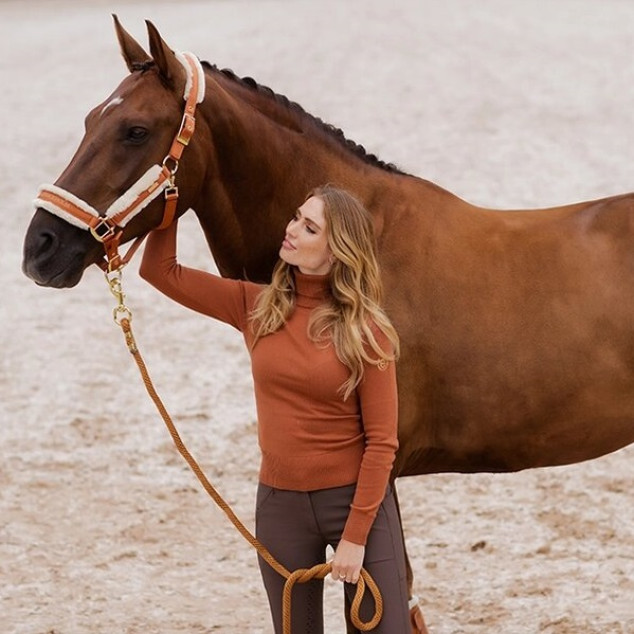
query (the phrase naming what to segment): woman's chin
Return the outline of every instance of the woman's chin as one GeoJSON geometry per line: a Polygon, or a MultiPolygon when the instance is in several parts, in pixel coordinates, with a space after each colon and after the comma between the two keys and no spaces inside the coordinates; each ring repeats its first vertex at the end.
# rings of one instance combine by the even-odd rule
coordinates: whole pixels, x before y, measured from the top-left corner
{"type": "Polygon", "coordinates": [[[292,258],[289,258],[289,251],[282,246],[279,251],[279,258],[285,262],[290,265],[293,265],[292,258]]]}

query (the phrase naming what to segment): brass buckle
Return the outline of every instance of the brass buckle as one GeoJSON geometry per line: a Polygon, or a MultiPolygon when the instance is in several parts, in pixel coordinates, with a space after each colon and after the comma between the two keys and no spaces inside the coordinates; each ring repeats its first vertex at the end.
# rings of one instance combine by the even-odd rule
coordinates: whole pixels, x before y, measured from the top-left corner
{"type": "Polygon", "coordinates": [[[115,226],[111,225],[108,219],[104,217],[100,217],[99,222],[95,226],[91,226],[90,229],[91,233],[96,240],[100,242],[104,242],[108,239],[114,237],[115,233],[115,226]]]}
{"type": "Polygon", "coordinates": [[[168,155],[163,160],[162,164],[164,168],[168,170],[169,174],[168,183],[172,183],[179,166],[179,161],[175,157],[168,155]],[[172,167],[167,164],[171,161],[172,167]]]}
{"type": "Polygon", "coordinates": [[[195,118],[186,112],[185,112],[183,116],[177,139],[178,142],[185,146],[189,145],[189,142],[193,135],[195,127],[195,118]]]}

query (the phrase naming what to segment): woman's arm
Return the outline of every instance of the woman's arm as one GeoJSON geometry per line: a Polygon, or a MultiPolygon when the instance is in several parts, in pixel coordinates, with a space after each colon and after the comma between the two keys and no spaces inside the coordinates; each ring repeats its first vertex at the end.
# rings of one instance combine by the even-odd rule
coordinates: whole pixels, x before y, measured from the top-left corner
{"type": "MultiPolygon", "coordinates": [[[[364,545],[379,507],[384,497],[398,446],[398,401],[395,362],[391,361],[380,366],[367,363],[364,372],[364,377],[357,389],[366,444],[350,513],[342,537],[356,544],[364,545]]],[[[383,349],[389,349],[389,342],[381,332],[378,341],[383,349]]]]}
{"type": "Polygon", "coordinates": [[[148,237],[139,271],[143,278],[173,300],[193,310],[228,323],[243,331],[247,323],[251,302],[260,289],[255,284],[225,278],[203,271],[182,266],[177,261],[176,251],[177,245],[177,221],[164,230],[150,232],[148,237]]]}
{"type": "MultiPolygon", "coordinates": [[[[347,582],[357,583],[365,554],[365,543],[379,507],[384,498],[390,474],[398,445],[398,401],[395,362],[380,366],[366,364],[363,381],[357,388],[366,443],[356,488],[349,515],[339,544],[332,561],[332,575],[335,580],[344,577],[347,582]]],[[[389,342],[379,335],[379,343],[383,349],[388,349],[389,342]]]]}

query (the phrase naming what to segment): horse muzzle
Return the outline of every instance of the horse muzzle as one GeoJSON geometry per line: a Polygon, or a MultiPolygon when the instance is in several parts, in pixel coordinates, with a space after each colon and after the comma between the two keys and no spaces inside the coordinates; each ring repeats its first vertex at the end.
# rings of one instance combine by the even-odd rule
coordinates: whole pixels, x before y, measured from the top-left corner
{"type": "Polygon", "coordinates": [[[22,268],[24,274],[40,286],[58,288],[70,288],[78,284],[86,267],[99,259],[101,251],[99,244],[95,242],[89,234],[70,225],[42,209],[37,210],[27,230],[24,242],[22,268]]]}

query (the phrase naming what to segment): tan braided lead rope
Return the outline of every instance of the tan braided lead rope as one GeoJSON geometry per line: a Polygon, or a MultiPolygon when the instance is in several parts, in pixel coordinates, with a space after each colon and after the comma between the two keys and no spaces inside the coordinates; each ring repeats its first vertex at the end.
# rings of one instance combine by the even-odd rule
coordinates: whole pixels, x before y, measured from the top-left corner
{"type": "MultiPolygon", "coordinates": [[[[118,300],[118,305],[113,312],[115,322],[121,327],[129,350],[137,365],[148,393],[166,425],[176,447],[209,495],[230,520],[243,537],[256,549],[259,554],[275,571],[286,579],[283,592],[283,634],[291,634],[291,606],[292,590],[295,583],[304,583],[314,579],[323,579],[331,570],[331,564],[327,563],[317,565],[309,569],[299,569],[291,573],[273,557],[266,547],[248,530],[209,481],[200,467],[183,442],[169,414],[155,388],[136,344],[130,323],[132,316],[130,311],[123,302],[124,296],[121,286],[121,273],[120,270],[105,276],[111,291],[118,300]]],[[[374,629],[382,619],[383,603],[379,588],[366,570],[362,569],[350,610],[350,618],[355,627],[361,631],[368,631],[374,629]],[[375,604],[375,615],[367,622],[362,621],[359,615],[359,610],[367,584],[375,604]]]]}
{"type": "MultiPolygon", "coordinates": [[[[239,532],[257,551],[264,560],[277,572],[286,579],[283,594],[283,634],[291,634],[291,604],[292,590],[295,583],[304,583],[314,578],[322,579],[332,570],[329,563],[319,564],[309,569],[299,569],[291,573],[271,555],[267,548],[252,535],[209,481],[204,473],[183,442],[170,416],[156,391],[136,344],[128,317],[124,317],[118,322],[123,330],[127,345],[139,369],[147,391],[164,421],[176,447],[212,499],[225,513],[239,532]]],[[[366,570],[362,569],[351,608],[350,615],[353,623],[360,631],[368,631],[374,629],[382,617],[383,604],[380,592],[375,582],[366,570]],[[375,615],[366,623],[360,619],[359,611],[366,585],[367,584],[375,603],[375,615]]]]}

